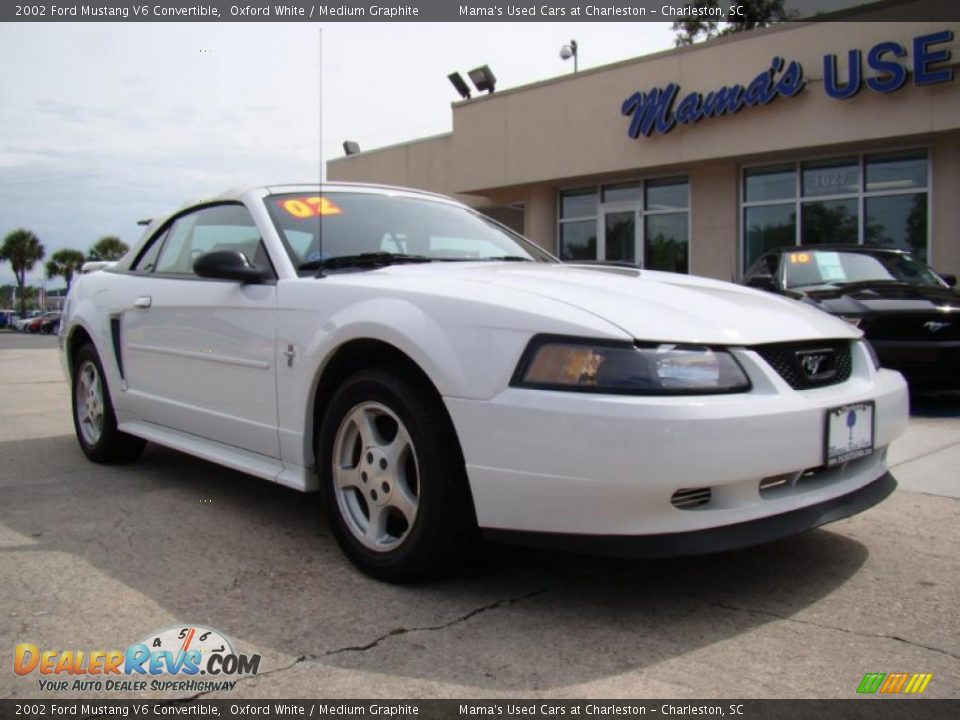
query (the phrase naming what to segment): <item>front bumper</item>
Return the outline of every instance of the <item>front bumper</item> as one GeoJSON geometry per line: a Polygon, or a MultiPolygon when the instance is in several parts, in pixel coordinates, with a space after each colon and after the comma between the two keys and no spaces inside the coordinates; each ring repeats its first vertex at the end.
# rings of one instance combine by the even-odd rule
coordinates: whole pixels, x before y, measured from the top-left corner
{"type": "Polygon", "coordinates": [[[897,483],[893,476],[888,472],[869,484],[842,496],[784,513],[737,524],[688,532],[630,536],[544,533],[504,530],[484,530],[484,537],[489,540],[533,547],[609,556],[648,558],[656,558],[715,553],[753,546],[785,538],[859,513],[881,502],[896,489],[897,483]]]}
{"type": "Polygon", "coordinates": [[[754,387],[745,394],[687,397],[653,397],[596,395],[509,388],[488,401],[444,398],[463,448],[479,526],[486,530],[620,537],[670,535],[738,525],[828,503],[867,487],[885,475],[887,445],[906,430],[908,415],[907,387],[899,373],[875,370],[864,346],[854,344],[852,377],[843,384],[795,392],[754,351],[735,350],[754,387]],[[825,416],[829,408],[866,401],[875,402],[874,454],[837,467],[824,469],[825,416]],[[710,502],[686,509],[674,505],[675,492],[693,488],[710,488],[710,502]],[[760,485],[785,474],[793,480],[767,493],[760,485]]]}

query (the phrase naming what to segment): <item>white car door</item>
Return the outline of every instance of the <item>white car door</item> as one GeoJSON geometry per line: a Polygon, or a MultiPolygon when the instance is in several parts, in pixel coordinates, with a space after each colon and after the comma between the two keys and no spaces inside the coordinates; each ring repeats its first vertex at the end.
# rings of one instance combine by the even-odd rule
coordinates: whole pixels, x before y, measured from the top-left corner
{"type": "Polygon", "coordinates": [[[127,386],[125,403],[131,415],[156,424],[272,457],[279,457],[275,358],[277,296],[275,278],[258,230],[248,210],[239,203],[205,206],[182,214],[154,237],[132,270],[142,276],[136,296],[122,314],[122,338],[124,373],[127,386]],[[270,279],[256,284],[196,277],[192,264],[199,255],[214,250],[239,250],[253,263],[269,271],[270,279]]]}

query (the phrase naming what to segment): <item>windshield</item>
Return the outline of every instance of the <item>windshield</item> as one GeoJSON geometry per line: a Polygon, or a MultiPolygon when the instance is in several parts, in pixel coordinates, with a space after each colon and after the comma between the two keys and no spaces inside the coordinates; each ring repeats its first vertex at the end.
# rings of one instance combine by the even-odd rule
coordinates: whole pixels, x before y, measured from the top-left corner
{"type": "Polygon", "coordinates": [[[355,257],[431,261],[469,261],[502,260],[554,262],[554,258],[531,243],[476,212],[440,201],[392,195],[354,192],[329,192],[322,196],[307,194],[280,194],[268,196],[264,200],[294,265],[302,271],[324,267],[343,267],[350,264],[336,261],[355,257]]]}
{"type": "Polygon", "coordinates": [[[896,253],[886,253],[870,254],[858,252],[828,251],[801,251],[784,254],[786,288],[796,288],[827,285],[833,286],[864,282],[894,282],[925,285],[944,286],[938,276],[925,264],[907,255],[896,253]]]}

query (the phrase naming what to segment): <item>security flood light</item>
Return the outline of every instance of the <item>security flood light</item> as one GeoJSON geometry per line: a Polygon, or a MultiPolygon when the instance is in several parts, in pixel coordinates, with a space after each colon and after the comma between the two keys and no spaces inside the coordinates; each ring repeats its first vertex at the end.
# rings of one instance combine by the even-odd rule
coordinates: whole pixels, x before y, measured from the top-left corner
{"type": "Polygon", "coordinates": [[[346,155],[348,156],[360,153],[361,152],[359,144],[355,141],[348,140],[343,142],[343,149],[346,155]]]}
{"type": "Polygon", "coordinates": [[[495,88],[496,78],[487,64],[483,66],[470,70],[468,74],[471,81],[479,92],[484,92],[493,93],[495,88]]]}
{"type": "Polygon", "coordinates": [[[471,99],[471,92],[468,86],[458,71],[447,75],[448,79],[460,95],[462,99],[467,100],[471,99]]]}

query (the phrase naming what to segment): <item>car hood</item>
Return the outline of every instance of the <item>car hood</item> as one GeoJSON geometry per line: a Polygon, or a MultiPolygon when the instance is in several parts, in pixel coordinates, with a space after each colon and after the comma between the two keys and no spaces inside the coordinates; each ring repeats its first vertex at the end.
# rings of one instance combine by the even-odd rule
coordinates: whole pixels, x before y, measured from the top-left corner
{"type": "Polygon", "coordinates": [[[600,266],[588,268],[574,265],[537,263],[476,263],[470,262],[393,266],[365,274],[372,281],[376,275],[394,280],[416,278],[417,292],[423,292],[434,281],[456,282],[458,295],[484,302],[516,306],[518,293],[548,298],[561,305],[571,306],[604,319],[637,340],[728,345],[747,345],[827,337],[859,337],[861,333],[845,322],[798,302],[734,284],[686,275],[600,266]]]}
{"type": "Polygon", "coordinates": [[[836,287],[812,289],[801,294],[804,298],[826,311],[838,314],[861,314],[895,312],[960,311],[960,294],[950,288],[899,283],[860,283],[847,287],[836,287]]]}

